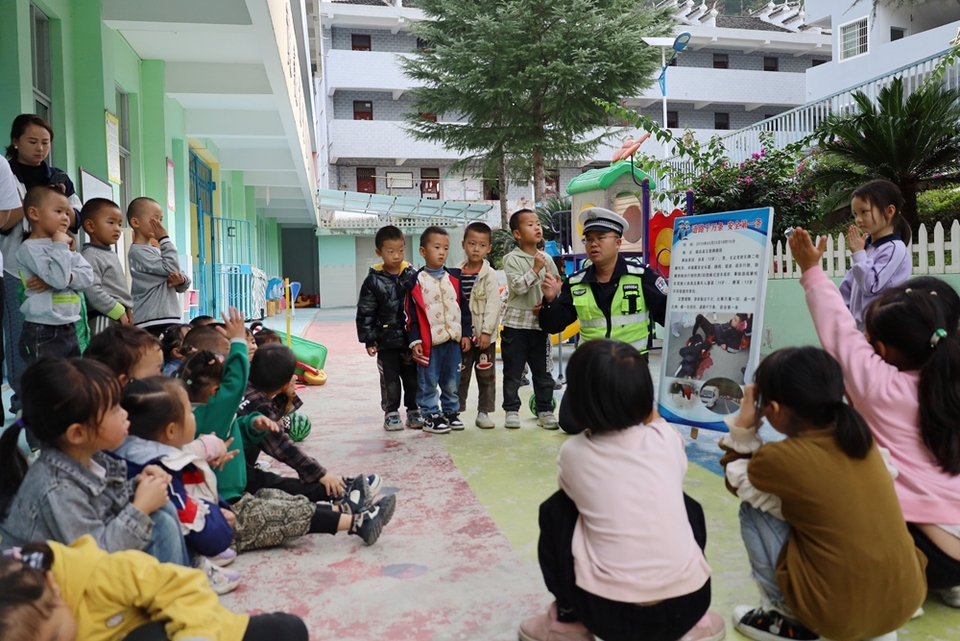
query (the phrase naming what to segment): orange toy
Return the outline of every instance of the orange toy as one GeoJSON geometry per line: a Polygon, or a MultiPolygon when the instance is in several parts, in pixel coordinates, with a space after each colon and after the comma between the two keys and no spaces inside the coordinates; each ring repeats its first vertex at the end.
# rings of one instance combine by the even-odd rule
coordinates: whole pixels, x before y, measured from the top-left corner
{"type": "Polygon", "coordinates": [[[677,218],[685,216],[681,209],[674,209],[668,216],[659,211],[652,217],[649,227],[650,236],[653,241],[653,245],[651,265],[665,278],[669,278],[670,258],[672,247],[674,222],[677,218]]]}
{"type": "Polygon", "coordinates": [[[634,155],[643,143],[652,135],[648,132],[642,136],[639,140],[635,140],[632,136],[627,138],[621,147],[615,151],[612,158],[612,162],[615,162],[629,158],[634,155]]]}

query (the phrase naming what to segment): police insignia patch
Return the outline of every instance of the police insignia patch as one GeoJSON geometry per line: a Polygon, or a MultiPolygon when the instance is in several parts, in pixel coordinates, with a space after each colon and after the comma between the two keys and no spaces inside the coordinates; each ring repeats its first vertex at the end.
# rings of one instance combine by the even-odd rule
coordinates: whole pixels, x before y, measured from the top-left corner
{"type": "Polygon", "coordinates": [[[580,296],[585,294],[587,290],[585,289],[579,289],[575,290],[571,290],[572,295],[576,296],[580,296]]]}
{"type": "Polygon", "coordinates": [[[661,293],[667,294],[669,289],[667,283],[663,277],[658,277],[656,281],[656,286],[661,293]]]}

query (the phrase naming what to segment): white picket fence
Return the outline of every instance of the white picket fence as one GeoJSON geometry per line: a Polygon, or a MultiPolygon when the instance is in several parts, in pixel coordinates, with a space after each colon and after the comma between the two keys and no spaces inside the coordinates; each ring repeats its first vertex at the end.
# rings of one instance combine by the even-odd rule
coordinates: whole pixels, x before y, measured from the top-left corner
{"type": "MultiPolygon", "coordinates": [[[[960,273],[960,221],[954,220],[950,229],[950,239],[946,241],[944,228],[938,221],[933,230],[933,239],[931,243],[925,224],[921,226],[910,247],[913,257],[913,275],[932,275],[960,273]]],[[[826,250],[823,257],[822,265],[828,277],[842,278],[849,269],[851,252],[846,247],[845,236],[841,234],[837,237],[828,236],[826,250]]],[[[793,259],[790,247],[778,241],[771,256],[768,269],[768,278],[773,279],[800,279],[800,270],[793,259]]]]}

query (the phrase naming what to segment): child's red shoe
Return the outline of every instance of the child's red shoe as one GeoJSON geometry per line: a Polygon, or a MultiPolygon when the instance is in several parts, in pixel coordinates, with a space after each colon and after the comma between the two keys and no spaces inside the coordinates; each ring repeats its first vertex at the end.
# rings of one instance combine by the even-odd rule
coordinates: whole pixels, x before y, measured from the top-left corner
{"type": "Polygon", "coordinates": [[[594,635],[588,631],[582,623],[564,623],[557,620],[557,610],[556,601],[550,605],[546,613],[528,618],[521,623],[519,631],[519,641],[595,641],[594,635]]]}

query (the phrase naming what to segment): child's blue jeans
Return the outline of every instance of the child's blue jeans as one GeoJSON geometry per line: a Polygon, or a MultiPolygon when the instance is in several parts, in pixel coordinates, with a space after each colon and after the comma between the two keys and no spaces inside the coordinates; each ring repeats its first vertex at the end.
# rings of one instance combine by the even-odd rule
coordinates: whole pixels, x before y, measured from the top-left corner
{"type": "Polygon", "coordinates": [[[458,392],[460,380],[461,349],[459,341],[450,341],[431,347],[428,366],[418,365],[418,384],[417,401],[423,415],[436,415],[441,413],[441,405],[443,414],[452,414],[460,411],[458,392]]]}
{"type": "Polygon", "coordinates": [[[786,604],[777,580],[776,566],[781,551],[788,539],[791,528],[789,523],[754,507],[746,502],[742,502],[739,513],[742,538],[751,564],[752,574],[760,589],[762,598],[784,614],[790,616],[792,612],[786,604]]]}
{"type": "Polygon", "coordinates": [[[190,567],[191,563],[176,511],[172,503],[168,501],[164,506],[152,513],[150,517],[153,522],[153,528],[150,541],[144,552],[152,556],[161,562],[190,567]]]}

